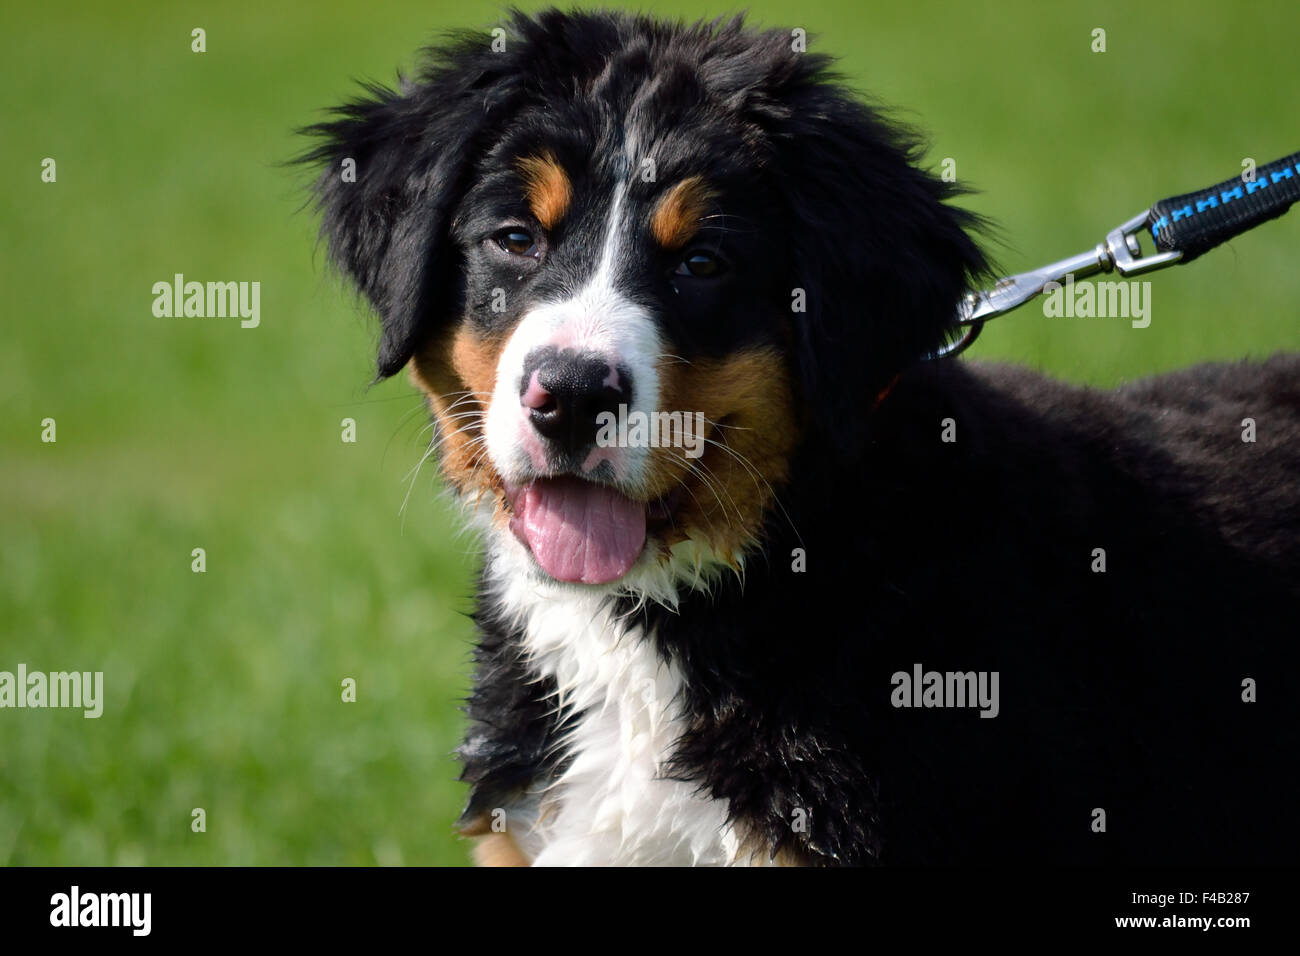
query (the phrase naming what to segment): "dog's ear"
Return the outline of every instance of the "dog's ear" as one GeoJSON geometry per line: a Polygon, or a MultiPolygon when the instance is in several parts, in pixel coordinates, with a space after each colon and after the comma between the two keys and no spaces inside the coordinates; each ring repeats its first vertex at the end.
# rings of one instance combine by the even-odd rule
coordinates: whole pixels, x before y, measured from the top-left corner
{"type": "Polygon", "coordinates": [[[314,189],[330,260],[348,276],[378,312],[382,325],[378,357],[378,375],[388,377],[402,368],[430,331],[461,310],[463,294],[458,260],[448,236],[451,217],[466,188],[470,164],[488,133],[512,113],[520,92],[510,53],[493,51],[490,35],[462,35],[444,46],[426,51],[427,65],[414,81],[401,83],[399,91],[367,84],[364,97],[332,110],[334,118],[301,131],[319,139],[318,145],[299,158],[300,162],[324,166],[314,189]]]}
{"type": "Polygon", "coordinates": [[[804,289],[806,312],[794,314],[800,381],[827,432],[841,440],[863,433],[862,422],[876,395],[904,369],[951,339],[956,330],[955,309],[965,289],[988,270],[985,258],[967,231],[982,227],[980,218],[947,203],[962,190],[917,167],[922,152],[916,138],[852,97],[828,70],[826,60],[806,53],[779,89],[767,91],[781,107],[773,137],[788,206],[794,286],[804,289]]]}

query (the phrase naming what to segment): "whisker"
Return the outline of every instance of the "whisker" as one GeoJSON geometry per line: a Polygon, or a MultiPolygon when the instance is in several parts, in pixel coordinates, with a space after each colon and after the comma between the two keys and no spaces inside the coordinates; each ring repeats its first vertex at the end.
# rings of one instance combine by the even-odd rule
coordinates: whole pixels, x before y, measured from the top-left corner
{"type": "Polygon", "coordinates": [[[761,481],[771,495],[773,501],[780,511],[802,546],[802,536],[795,525],[779,495],[768,480],[757,469],[748,458],[726,444],[706,437],[705,442],[721,449],[730,455],[746,469],[756,484],[761,481]]]}

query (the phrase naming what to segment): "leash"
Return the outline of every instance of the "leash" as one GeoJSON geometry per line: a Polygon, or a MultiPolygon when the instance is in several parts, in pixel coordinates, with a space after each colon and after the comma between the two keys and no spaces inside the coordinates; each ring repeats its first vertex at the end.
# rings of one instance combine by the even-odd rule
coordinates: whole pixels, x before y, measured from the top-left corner
{"type": "Polygon", "coordinates": [[[1252,180],[1245,173],[1208,188],[1162,200],[1110,232],[1093,250],[1048,265],[1034,271],[1003,277],[989,290],[969,292],[958,305],[956,323],[964,328],[961,338],[923,357],[937,359],[957,355],[974,343],[985,322],[1021,306],[1041,293],[1049,282],[1062,283],[1070,274],[1076,279],[1111,270],[1130,278],[1176,264],[1185,264],[1250,229],[1285,213],[1300,197],[1300,152],[1257,168],[1252,180]],[[1154,254],[1144,255],[1137,235],[1148,228],[1155,246],[1154,254]]]}

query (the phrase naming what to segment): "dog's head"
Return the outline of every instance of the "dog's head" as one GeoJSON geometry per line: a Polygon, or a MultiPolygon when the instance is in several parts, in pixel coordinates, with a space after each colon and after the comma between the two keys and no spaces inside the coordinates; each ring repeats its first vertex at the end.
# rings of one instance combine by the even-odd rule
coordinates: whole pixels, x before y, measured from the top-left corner
{"type": "Polygon", "coordinates": [[[355,282],[382,318],[378,373],[388,377],[406,366],[431,402],[445,481],[494,515],[492,534],[540,577],[603,587],[678,565],[736,565],[755,543],[799,453],[856,457],[876,395],[898,372],[947,340],[959,296],[983,260],[965,231],[972,218],[944,204],[953,189],[915,167],[916,144],[836,84],[825,57],[804,52],[791,32],[752,32],[736,21],[688,26],[617,14],[566,14],[553,11],[433,49],[422,74],[396,91],[376,88],[313,130],[323,141],[307,158],[325,165],[317,189],[330,256],[355,282]]]}

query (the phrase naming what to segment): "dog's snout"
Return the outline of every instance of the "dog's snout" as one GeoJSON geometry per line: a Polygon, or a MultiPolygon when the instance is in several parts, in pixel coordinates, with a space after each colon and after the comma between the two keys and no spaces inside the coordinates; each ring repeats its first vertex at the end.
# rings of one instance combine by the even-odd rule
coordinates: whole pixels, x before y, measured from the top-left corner
{"type": "Polygon", "coordinates": [[[619,406],[629,404],[632,399],[630,379],[626,371],[603,356],[549,347],[534,351],[525,362],[522,377],[520,399],[532,426],[538,433],[567,452],[578,453],[595,442],[602,412],[618,415],[619,406]]]}

